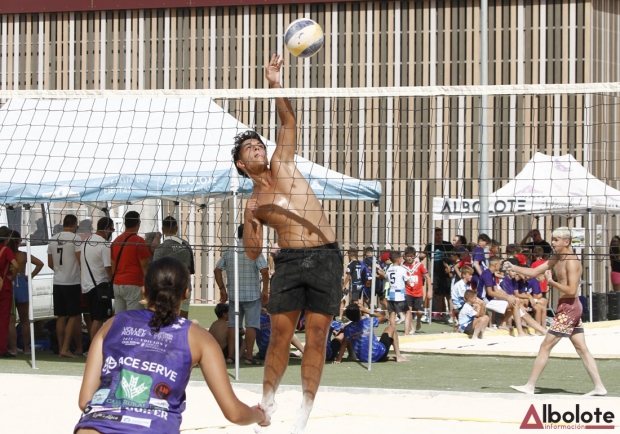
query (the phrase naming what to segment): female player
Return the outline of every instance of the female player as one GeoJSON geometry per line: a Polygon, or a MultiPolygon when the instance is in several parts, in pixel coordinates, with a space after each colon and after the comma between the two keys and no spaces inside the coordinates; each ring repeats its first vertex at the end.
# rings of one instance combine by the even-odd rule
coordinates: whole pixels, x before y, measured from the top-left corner
{"type": "Polygon", "coordinates": [[[79,398],[79,406],[83,414],[75,429],[76,434],[97,433],[180,433],[181,415],[185,408],[185,391],[193,366],[198,364],[208,385],[225,417],[232,422],[241,425],[256,423],[268,427],[270,419],[259,405],[250,407],[239,401],[232,389],[219,345],[207,331],[179,316],[182,301],[187,298],[190,277],[187,267],[174,258],[164,257],[152,262],[146,274],[143,293],[147,301],[147,309],[121,312],[105,323],[93,340],[88,357],[79,398]]]}

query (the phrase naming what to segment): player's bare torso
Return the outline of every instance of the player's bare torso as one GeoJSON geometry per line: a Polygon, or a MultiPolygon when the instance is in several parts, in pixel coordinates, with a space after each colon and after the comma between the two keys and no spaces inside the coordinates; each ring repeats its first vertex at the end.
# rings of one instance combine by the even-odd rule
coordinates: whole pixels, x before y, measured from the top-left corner
{"type": "MultiPolygon", "coordinates": [[[[552,257],[550,262],[554,261],[553,269],[555,273],[558,282],[563,285],[569,285],[569,274],[572,273],[573,280],[580,280],[582,273],[582,265],[577,256],[573,252],[568,254],[556,254],[552,257]]],[[[574,298],[578,296],[578,290],[573,293],[562,293],[562,298],[574,298]]]]}
{"type": "Polygon", "coordinates": [[[294,165],[284,168],[274,165],[279,169],[277,175],[272,168],[268,168],[263,173],[261,182],[259,186],[255,186],[252,198],[258,200],[258,207],[255,216],[261,223],[275,230],[278,236],[278,243],[281,248],[302,248],[315,247],[335,242],[335,234],[323,210],[322,206],[307,181],[294,165]]]}

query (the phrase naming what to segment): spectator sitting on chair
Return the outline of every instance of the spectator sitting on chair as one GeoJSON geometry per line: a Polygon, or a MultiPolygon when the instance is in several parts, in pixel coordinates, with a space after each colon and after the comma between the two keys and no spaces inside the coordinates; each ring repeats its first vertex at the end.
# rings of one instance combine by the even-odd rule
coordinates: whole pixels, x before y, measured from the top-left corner
{"type": "Polygon", "coordinates": [[[472,339],[482,339],[485,330],[489,322],[489,317],[485,313],[484,308],[481,308],[481,305],[475,302],[476,298],[476,292],[472,290],[466,290],[464,296],[464,303],[459,313],[458,319],[459,325],[459,331],[472,336],[472,339]]]}
{"type": "MultiPolygon", "coordinates": [[[[369,339],[371,335],[371,331],[370,327],[377,327],[379,323],[387,322],[387,318],[379,312],[374,312],[374,318],[362,318],[362,313],[370,315],[370,311],[354,303],[350,303],[345,310],[345,316],[352,322],[344,326],[344,336],[338,356],[332,363],[335,364],[340,364],[345,351],[349,346],[350,343],[358,359],[363,362],[368,362],[369,339]]],[[[381,362],[390,360],[400,362],[408,362],[410,360],[400,354],[398,336],[396,330],[393,326],[388,325],[379,339],[375,336],[372,342],[372,363],[381,362]],[[389,350],[393,345],[396,357],[388,357],[389,350]]]]}

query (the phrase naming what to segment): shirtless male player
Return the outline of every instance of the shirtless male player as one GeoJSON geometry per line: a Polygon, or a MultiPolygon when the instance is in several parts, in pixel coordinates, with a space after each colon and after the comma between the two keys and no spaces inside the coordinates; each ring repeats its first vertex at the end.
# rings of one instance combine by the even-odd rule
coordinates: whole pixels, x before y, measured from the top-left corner
{"type": "MultiPolygon", "coordinates": [[[[270,416],[275,410],[274,396],[288,364],[290,344],[301,310],[305,308],[305,349],[301,367],[303,397],[291,433],[303,433],[305,428],[319,384],[325,362],[327,336],[333,316],[339,313],[343,259],[336,242],[335,234],[315,194],[296,166],[294,159],[297,147],[297,131],[295,114],[288,99],[277,97],[276,105],[281,124],[274,154],[269,162],[266,148],[258,134],[249,130],[236,137],[233,158],[239,173],[253,181],[254,191],[245,208],[243,243],[247,256],[253,261],[262,253],[263,226],[269,226],[277,232],[280,251],[275,257],[275,273],[272,280],[268,308],[271,318],[271,334],[264,372],[262,406],[270,416]]],[[[271,88],[280,88],[280,71],[284,61],[277,55],[273,55],[265,70],[265,76],[271,88]]]]}
{"type": "Polygon", "coordinates": [[[567,227],[561,227],[552,232],[552,245],[554,253],[549,260],[535,268],[529,268],[516,266],[506,261],[504,265],[505,269],[512,269],[521,274],[532,278],[544,273],[550,288],[555,287],[562,293],[553,322],[542,343],[529,380],[524,386],[510,386],[516,390],[528,394],[534,394],[536,382],[546,365],[551,351],[562,337],[569,337],[595,386],[594,390],[590,392],[585,396],[605,396],[607,392],[600,378],[596,363],[585,343],[584,331],[581,320],[582,308],[578,295],[578,289],[583,267],[571,247],[571,230],[567,227]],[[552,278],[551,269],[555,269],[557,281],[552,278]]]}

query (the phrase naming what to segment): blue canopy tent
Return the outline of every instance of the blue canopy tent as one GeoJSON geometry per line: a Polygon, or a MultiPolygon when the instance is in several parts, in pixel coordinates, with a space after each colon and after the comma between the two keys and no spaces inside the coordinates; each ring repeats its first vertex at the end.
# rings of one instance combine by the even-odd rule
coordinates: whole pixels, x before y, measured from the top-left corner
{"type": "MultiPolygon", "coordinates": [[[[0,206],[55,202],[76,202],[81,203],[108,202],[126,203],[152,198],[196,203],[205,198],[214,201],[247,196],[252,192],[252,181],[238,177],[231,155],[234,135],[249,128],[224,110],[209,97],[192,98],[122,97],[109,96],[100,98],[53,99],[10,99],[0,110],[0,206]]],[[[362,181],[331,170],[296,155],[296,166],[310,184],[319,199],[378,201],[381,195],[381,184],[376,181],[362,181]]],[[[270,157],[275,148],[275,143],[265,140],[270,157]]],[[[30,239],[26,241],[30,256],[30,239]]]]}

